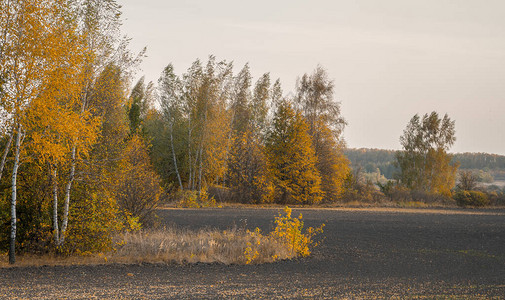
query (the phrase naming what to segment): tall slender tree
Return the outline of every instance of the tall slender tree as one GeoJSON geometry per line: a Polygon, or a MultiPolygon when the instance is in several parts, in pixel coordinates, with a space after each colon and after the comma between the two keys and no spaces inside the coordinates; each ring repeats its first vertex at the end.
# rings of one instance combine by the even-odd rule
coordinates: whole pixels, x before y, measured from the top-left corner
{"type": "Polygon", "coordinates": [[[260,134],[264,134],[266,129],[267,123],[268,108],[271,106],[269,102],[271,98],[270,83],[270,77],[269,73],[265,73],[258,79],[255,85],[252,100],[251,106],[252,122],[252,130],[257,132],[260,134]]]}
{"type": "Polygon", "coordinates": [[[168,130],[170,149],[172,155],[173,167],[176,175],[180,190],[184,189],[179,168],[178,158],[175,147],[174,138],[174,127],[181,118],[182,114],[181,92],[181,85],[180,81],[174,72],[173,65],[169,64],[164,70],[158,82],[159,86],[159,101],[163,114],[164,119],[168,124],[168,130]]]}

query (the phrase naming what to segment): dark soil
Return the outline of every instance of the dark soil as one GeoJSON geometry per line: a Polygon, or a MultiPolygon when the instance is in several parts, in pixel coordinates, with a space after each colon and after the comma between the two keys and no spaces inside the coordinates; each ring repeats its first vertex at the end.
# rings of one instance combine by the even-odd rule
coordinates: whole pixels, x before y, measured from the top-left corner
{"type": "MultiPolygon", "coordinates": [[[[261,265],[233,265],[211,264],[176,265],[157,264],[125,265],[116,264],[93,266],[29,267],[0,269],[0,298],[146,298],[340,298],[490,298],[505,299],[505,211],[465,210],[463,215],[456,210],[443,210],[436,212],[421,209],[414,213],[402,210],[309,210],[295,210],[295,214],[302,212],[306,226],[316,226],[325,222],[323,243],[307,258],[261,265]]],[[[159,211],[160,220],[166,225],[195,229],[206,227],[226,229],[235,226],[252,229],[258,227],[265,231],[270,230],[278,210],[266,209],[226,209],[176,210],[168,209],[159,211]]]]}

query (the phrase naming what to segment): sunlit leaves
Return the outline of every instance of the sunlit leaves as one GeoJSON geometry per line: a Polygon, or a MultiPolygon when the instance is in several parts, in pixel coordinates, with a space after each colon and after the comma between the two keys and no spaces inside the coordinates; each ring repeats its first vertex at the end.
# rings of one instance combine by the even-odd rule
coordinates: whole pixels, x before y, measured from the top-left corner
{"type": "Polygon", "coordinates": [[[283,203],[309,204],[321,202],[323,194],[320,188],[321,180],[320,175],[316,167],[316,158],[311,139],[308,133],[308,126],[300,113],[295,112],[289,103],[283,102],[279,107],[274,118],[273,125],[267,135],[266,148],[269,165],[276,189],[276,202],[283,203]]]}

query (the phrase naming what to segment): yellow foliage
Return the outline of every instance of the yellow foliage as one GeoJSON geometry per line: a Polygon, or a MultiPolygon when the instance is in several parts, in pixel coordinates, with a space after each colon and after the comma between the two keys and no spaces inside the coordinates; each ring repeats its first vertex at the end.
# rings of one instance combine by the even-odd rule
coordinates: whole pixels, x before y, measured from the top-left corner
{"type": "Polygon", "coordinates": [[[258,251],[252,249],[251,246],[253,246],[249,243],[248,242],[248,247],[245,249],[244,254],[244,255],[246,259],[246,264],[249,264],[255,260],[259,255],[258,251]]]}
{"type": "Polygon", "coordinates": [[[276,226],[274,231],[270,233],[273,238],[289,246],[292,252],[304,257],[310,255],[310,247],[314,247],[318,244],[313,242],[313,237],[316,235],[323,232],[324,224],[317,228],[309,227],[304,233],[303,230],[304,224],[302,220],[302,213],[296,219],[291,216],[292,211],[289,207],[285,207],[284,209],[285,217],[280,213],[275,219],[276,226]]]}
{"type": "Polygon", "coordinates": [[[209,198],[209,196],[205,187],[199,194],[198,191],[192,191],[186,190],[177,192],[176,199],[176,207],[191,208],[214,207],[218,206],[213,196],[209,198]]]}
{"type": "Polygon", "coordinates": [[[120,218],[121,213],[114,199],[104,194],[94,194],[84,199],[76,199],[71,208],[68,231],[65,243],[58,249],[61,253],[66,254],[89,255],[93,253],[112,251],[116,247],[111,237],[116,233],[126,229],[138,229],[139,226],[135,219],[126,217],[126,221],[120,218]]]}
{"type": "Polygon", "coordinates": [[[266,145],[266,152],[269,163],[269,167],[276,189],[276,201],[280,203],[312,204],[320,202],[324,194],[321,189],[321,178],[316,166],[317,159],[315,153],[308,131],[308,127],[300,113],[294,111],[289,103],[284,102],[280,106],[275,116],[273,127],[268,135],[266,145]]]}
{"type": "Polygon", "coordinates": [[[114,175],[114,194],[120,208],[127,211],[132,216],[137,218],[137,222],[145,223],[151,221],[154,211],[159,204],[163,190],[161,186],[161,180],[156,172],[155,173],[150,161],[146,145],[142,138],[135,133],[127,143],[120,160],[117,166],[117,170],[114,175]]]}

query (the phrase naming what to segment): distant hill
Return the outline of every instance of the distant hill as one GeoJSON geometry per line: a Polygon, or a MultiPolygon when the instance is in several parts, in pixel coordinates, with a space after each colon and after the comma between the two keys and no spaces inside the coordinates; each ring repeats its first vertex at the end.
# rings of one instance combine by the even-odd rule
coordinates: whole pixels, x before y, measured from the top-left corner
{"type": "MultiPolygon", "coordinates": [[[[365,148],[356,149],[350,148],[344,151],[345,154],[351,162],[352,168],[361,168],[362,171],[367,172],[374,172],[378,169],[386,178],[391,179],[396,169],[395,164],[394,166],[396,150],[373,149],[365,148]]],[[[460,162],[460,169],[471,169],[488,171],[498,178],[505,178],[505,156],[495,154],[481,153],[457,153],[453,155],[452,162],[460,162]]]]}

